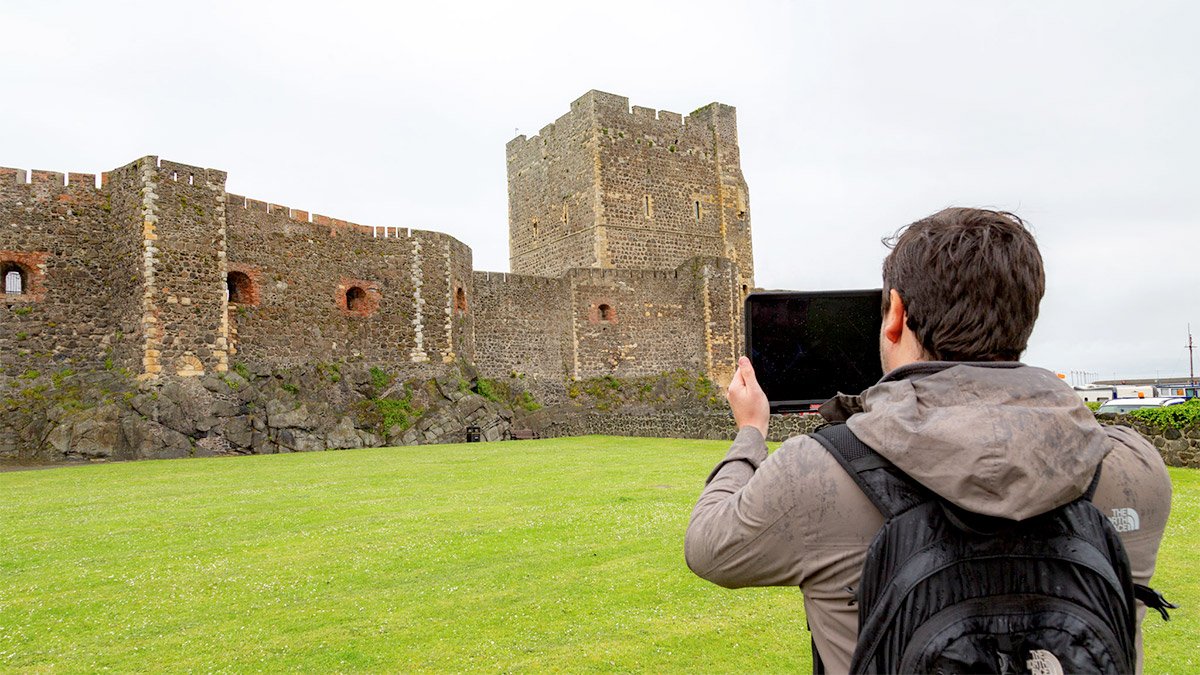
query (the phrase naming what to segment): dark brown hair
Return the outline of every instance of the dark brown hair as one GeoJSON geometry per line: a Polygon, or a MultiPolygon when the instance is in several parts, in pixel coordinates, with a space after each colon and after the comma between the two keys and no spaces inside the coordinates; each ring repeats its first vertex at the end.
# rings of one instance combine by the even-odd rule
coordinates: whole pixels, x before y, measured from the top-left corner
{"type": "Polygon", "coordinates": [[[920,341],[929,359],[952,361],[1015,361],[1021,357],[1033,328],[1045,288],[1043,261],[1033,237],[1019,217],[1007,212],[967,208],[948,208],[901,229],[883,242],[893,250],[883,262],[884,312],[889,308],[889,290],[895,289],[905,304],[908,326],[920,341]]]}

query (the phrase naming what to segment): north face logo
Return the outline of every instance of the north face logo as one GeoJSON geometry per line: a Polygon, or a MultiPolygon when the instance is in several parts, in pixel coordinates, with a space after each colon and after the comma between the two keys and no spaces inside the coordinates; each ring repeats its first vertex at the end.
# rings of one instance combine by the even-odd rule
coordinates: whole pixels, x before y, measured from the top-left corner
{"type": "Polygon", "coordinates": [[[1112,515],[1108,518],[1118,532],[1125,532],[1137,530],[1141,527],[1138,513],[1132,508],[1112,508],[1112,515]]]}
{"type": "Polygon", "coordinates": [[[1060,661],[1050,652],[1045,650],[1031,650],[1029,659],[1025,664],[1031,674],[1036,675],[1064,675],[1064,671],[1060,661]]]}

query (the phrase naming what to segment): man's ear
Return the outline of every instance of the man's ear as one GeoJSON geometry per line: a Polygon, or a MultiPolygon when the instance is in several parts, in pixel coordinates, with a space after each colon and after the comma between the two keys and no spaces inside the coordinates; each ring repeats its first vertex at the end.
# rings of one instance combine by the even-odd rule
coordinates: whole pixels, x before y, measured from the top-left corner
{"type": "Polygon", "coordinates": [[[885,339],[894,345],[899,344],[905,328],[907,317],[904,303],[895,288],[889,290],[889,306],[882,323],[882,332],[885,339]]]}

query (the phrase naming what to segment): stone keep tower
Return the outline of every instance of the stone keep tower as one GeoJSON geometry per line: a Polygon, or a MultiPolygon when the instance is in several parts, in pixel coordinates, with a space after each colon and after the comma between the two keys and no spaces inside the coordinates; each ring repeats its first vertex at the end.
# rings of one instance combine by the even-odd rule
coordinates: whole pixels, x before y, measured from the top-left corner
{"type": "Polygon", "coordinates": [[[696,255],[727,258],[737,264],[743,294],[754,285],[747,187],[740,168],[735,108],[714,102],[687,115],[635,106],[630,111],[628,98],[593,90],[572,103],[570,111],[532,137],[519,136],[507,144],[511,272],[556,277],[573,268],[603,268],[671,270],[696,255]]]}

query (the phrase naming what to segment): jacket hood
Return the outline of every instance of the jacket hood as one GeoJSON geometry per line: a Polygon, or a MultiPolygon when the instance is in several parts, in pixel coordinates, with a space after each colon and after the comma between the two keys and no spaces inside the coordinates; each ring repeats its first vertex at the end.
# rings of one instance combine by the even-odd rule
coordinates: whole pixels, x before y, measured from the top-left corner
{"type": "Polygon", "coordinates": [[[1023,521],[1076,499],[1085,492],[1111,444],[1094,416],[1070,387],[1051,372],[1017,363],[947,363],[923,362],[896,369],[876,385],[866,390],[856,402],[862,411],[850,417],[847,424],[861,440],[939,496],[971,512],[1023,521]]]}

